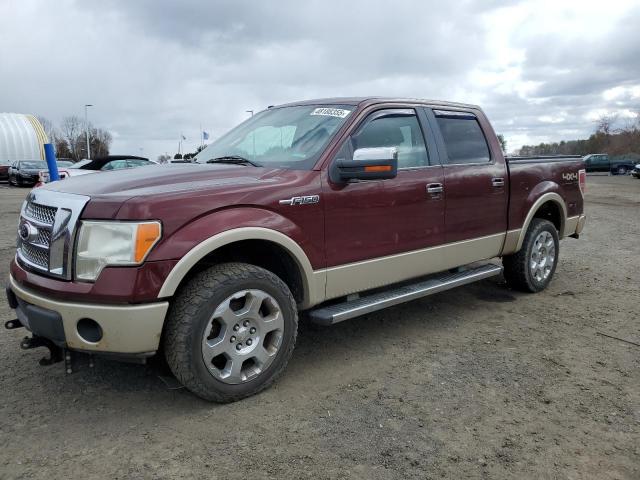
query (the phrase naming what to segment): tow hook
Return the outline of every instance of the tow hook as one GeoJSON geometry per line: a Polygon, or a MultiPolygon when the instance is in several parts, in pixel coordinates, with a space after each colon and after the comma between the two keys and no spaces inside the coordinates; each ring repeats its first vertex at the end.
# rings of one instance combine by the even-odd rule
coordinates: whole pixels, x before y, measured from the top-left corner
{"type": "Polygon", "coordinates": [[[15,329],[24,327],[24,326],[19,319],[13,319],[15,320],[10,320],[5,322],[5,328],[8,329],[15,329]]]}
{"type": "Polygon", "coordinates": [[[20,342],[20,347],[25,350],[43,347],[49,348],[49,357],[44,357],[38,362],[42,366],[46,366],[63,361],[63,349],[54,344],[53,342],[45,338],[34,335],[31,337],[26,337],[20,342]]]}

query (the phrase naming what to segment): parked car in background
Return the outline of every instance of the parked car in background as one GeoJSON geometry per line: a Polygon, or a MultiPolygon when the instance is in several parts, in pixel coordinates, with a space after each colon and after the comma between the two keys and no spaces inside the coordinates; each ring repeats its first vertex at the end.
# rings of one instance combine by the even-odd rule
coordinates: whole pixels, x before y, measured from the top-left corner
{"type": "Polygon", "coordinates": [[[154,165],[155,163],[144,157],[119,155],[112,155],[94,159],[86,159],[76,163],[66,169],[69,177],[73,177],[81,175],[105,171],[133,168],[143,166],[154,165]]]}
{"type": "MultiPolygon", "coordinates": [[[[30,161],[16,161],[9,167],[8,178],[10,184],[18,186],[36,186],[41,179],[41,172],[47,172],[48,176],[48,166],[46,161],[38,160],[34,160],[30,161]]],[[[73,165],[74,163],[68,160],[58,160],[57,163],[59,169],[65,169],[73,165]]]]}
{"type": "Polygon", "coordinates": [[[585,166],[587,172],[607,172],[612,174],[625,175],[629,173],[634,167],[634,163],[629,160],[611,160],[608,154],[589,154],[584,157],[585,166]]]}
{"type": "Polygon", "coordinates": [[[632,169],[631,174],[634,178],[639,179],[640,179],[640,164],[636,164],[638,165],[635,165],[633,171],[632,169]]]}
{"type": "Polygon", "coordinates": [[[10,185],[15,185],[20,187],[25,186],[32,186],[36,184],[38,180],[40,171],[47,168],[46,162],[42,160],[29,160],[27,161],[16,161],[9,167],[8,180],[10,185]]]}
{"type": "Polygon", "coordinates": [[[7,181],[8,179],[8,171],[10,166],[10,162],[5,160],[0,160],[0,181],[7,181]]]}

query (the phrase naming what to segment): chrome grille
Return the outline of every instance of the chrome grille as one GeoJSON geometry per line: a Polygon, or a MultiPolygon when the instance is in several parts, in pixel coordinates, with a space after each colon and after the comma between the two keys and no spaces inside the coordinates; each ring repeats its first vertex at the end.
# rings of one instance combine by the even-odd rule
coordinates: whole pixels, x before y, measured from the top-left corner
{"type": "Polygon", "coordinates": [[[22,208],[18,229],[17,252],[17,260],[24,268],[58,278],[71,279],[73,256],[73,246],[78,219],[89,198],[85,196],[55,192],[45,189],[36,189],[29,194],[22,208]]]}
{"type": "Polygon", "coordinates": [[[39,222],[41,222],[51,226],[54,224],[57,208],[38,204],[33,202],[28,202],[25,211],[26,216],[39,222]]]}
{"type": "Polygon", "coordinates": [[[51,231],[49,230],[44,229],[40,229],[37,237],[34,243],[38,245],[41,245],[48,248],[50,244],[51,236],[51,231]]]}
{"type": "Polygon", "coordinates": [[[30,244],[23,243],[21,247],[21,251],[25,259],[32,264],[45,269],[48,269],[48,249],[44,249],[36,247],[30,244]]]}

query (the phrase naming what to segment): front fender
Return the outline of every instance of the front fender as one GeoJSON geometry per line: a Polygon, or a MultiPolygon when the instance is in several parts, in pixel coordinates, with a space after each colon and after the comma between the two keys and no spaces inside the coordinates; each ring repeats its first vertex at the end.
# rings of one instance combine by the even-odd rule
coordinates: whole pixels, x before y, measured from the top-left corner
{"type": "Polygon", "coordinates": [[[280,245],[294,258],[300,270],[303,281],[304,293],[303,306],[315,303],[324,295],[323,271],[315,272],[310,257],[311,243],[305,236],[302,229],[288,219],[272,211],[248,207],[246,208],[232,208],[215,212],[200,218],[186,225],[161,243],[150,255],[149,260],[176,258],[180,259],[167,277],[159,293],[158,298],[168,297],[173,295],[183,279],[196,264],[207,255],[223,246],[243,240],[266,240],[280,245]]]}

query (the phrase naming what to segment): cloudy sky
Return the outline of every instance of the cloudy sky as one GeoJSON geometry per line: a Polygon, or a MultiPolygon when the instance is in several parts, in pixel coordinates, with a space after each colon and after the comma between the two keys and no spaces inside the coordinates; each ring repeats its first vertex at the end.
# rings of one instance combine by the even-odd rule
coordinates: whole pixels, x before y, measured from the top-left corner
{"type": "Polygon", "coordinates": [[[595,120],[604,113],[617,113],[622,123],[640,108],[640,3],[636,0],[451,1],[311,0],[248,1],[86,0],[0,0],[0,111],[40,114],[56,123],[69,114],[83,115],[83,105],[91,102],[90,121],[110,131],[114,138],[112,153],[142,154],[154,158],[163,153],[175,154],[180,133],[186,135],[185,151],[192,151],[199,143],[199,124],[215,138],[248,116],[246,110],[260,110],[271,104],[318,97],[384,95],[443,99],[481,104],[499,133],[506,135],[509,151],[524,144],[585,137],[594,130],[595,120]]]}

